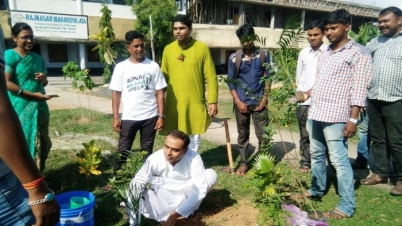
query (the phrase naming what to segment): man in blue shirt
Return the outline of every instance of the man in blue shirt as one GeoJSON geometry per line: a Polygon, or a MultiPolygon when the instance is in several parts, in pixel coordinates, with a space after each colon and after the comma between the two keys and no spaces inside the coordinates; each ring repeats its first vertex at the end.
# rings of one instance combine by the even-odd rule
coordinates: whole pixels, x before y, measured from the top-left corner
{"type": "Polygon", "coordinates": [[[253,117],[255,132],[259,142],[258,150],[264,140],[262,136],[264,132],[263,128],[268,125],[268,114],[267,107],[270,88],[270,84],[265,84],[265,82],[260,82],[263,77],[269,75],[269,71],[265,65],[270,63],[270,57],[266,50],[261,51],[254,45],[255,37],[255,33],[253,27],[248,24],[244,24],[235,32],[240,41],[242,47],[241,56],[237,56],[239,52],[233,54],[229,57],[228,66],[228,78],[227,82],[234,101],[234,109],[238,131],[238,146],[241,158],[241,162],[240,166],[236,172],[239,175],[245,175],[248,169],[248,161],[247,150],[249,142],[250,130],[250,119],[253,117]],[[236,57],[241,57],[239,69],[236,68],[236,57]],[[260,53],[266,54],[260,57],[260,53]],[[263,63],[261,59],[265,59],[263,63]]]}

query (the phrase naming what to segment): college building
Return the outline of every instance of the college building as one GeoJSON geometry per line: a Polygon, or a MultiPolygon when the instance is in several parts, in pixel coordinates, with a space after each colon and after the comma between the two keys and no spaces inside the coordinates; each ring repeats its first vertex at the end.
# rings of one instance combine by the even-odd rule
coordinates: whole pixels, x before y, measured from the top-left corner
{"type": "MultiPolygon", "coordinates": [[[[91,68],[93,72],[101,74],[103,64],[99,62],[98,52],[92,50],[97,42],[87,39],[91,35],[99,33],[99,22],[102,15],[101,10],[103,1],[105,1],[112,12],[112,24],[117,40],[124,40],[125,32],[134,28],[134,22],[136,18],[132,11],[132,7],[126,4],[124,0],[0,0],[0,21],[6,40],[6,48],[13,48],[13,41],[10,28],[17,22],[26,22],[33,28],[37,43],[33,50],[41,55],[44,59],[50,75],[61,75],[61,68],[69,61],[77,62],[82,68],[91,68]]],[[[266,38],[266,48],[277,48],[276,44],[279,38],[286,20],[292,15],[300,17],[304,28],[311,20],[322,19],[327,12],[342,8],[348,10],[353,16],[352,28],[356,31],[362,23],[375,21],[381,8],[356,4],[347,1],[325,0],[176,0],[178,13],[191,15],[193,22],[193,37],[205,43],[210,47],[215,65],[225,65],[230,54],[240,48],[240,44],[235,34],[239,24],[248,23],[253,25],[257,34],[261,37],[266,38]]],[[[307,43],[301,43],[300,47],[304,47],[307,43]]]]}

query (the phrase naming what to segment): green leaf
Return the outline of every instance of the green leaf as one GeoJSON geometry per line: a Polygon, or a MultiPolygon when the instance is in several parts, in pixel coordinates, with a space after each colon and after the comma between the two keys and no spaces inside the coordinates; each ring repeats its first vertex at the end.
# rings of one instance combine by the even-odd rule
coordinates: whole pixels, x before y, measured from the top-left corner
{"type": "Polygon", "coordinates": [[[260,163],[260,169],[262,173],[266,173],[271,171],[273,169],[274,163],[274,162],[267,158],[261,158],[259,165],[260,163]]]}
{"type": "Polygon", "coordinates": [[[112,56],[109,54],[111,53],[105,52],[104,55],[105,62],[110,65],[113,63],[112,56]]]}

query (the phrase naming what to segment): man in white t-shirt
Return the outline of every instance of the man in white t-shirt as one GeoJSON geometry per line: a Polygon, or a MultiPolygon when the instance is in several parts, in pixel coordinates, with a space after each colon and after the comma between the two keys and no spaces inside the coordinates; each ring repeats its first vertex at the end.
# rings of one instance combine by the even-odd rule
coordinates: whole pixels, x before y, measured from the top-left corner
{"type": "Polygon", "coordinates": [[[149,156],[152,153],[156,132],[161,131],[164,125],[164,89],[167,85],[158,64],[144,57],[144,35],[137,31],[128,31],[125,36],[127,47],[130,57],[126,60],[117,64],[114,70],[109,88],[112,92],[113,126],[113,130],[120,134],[118,148],[118,152],[122,154],[120,160],[114,167],[116,172],[126,160],[127,156],[127,151],[130,151],[137,132],[140,131],[140,137],[141,149],[147,151],[149,156]],[[119,114],[120,100],[123,105],[123,110],[121,122],[119,120],[119,114]]]}

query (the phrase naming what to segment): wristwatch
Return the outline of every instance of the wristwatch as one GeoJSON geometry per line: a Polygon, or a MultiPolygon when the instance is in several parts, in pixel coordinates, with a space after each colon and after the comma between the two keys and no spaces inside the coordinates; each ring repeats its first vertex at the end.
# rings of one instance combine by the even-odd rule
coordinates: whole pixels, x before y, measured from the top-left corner
{"type": "Polygon", "coordinates": [[[165,117],[166,116],[162,114],[158,114],[157,116],[164,119],[165,117]]]}
{"type": "Polygon", "coordinates": [[[349,118],[349,120],[347,120],[355,124],[356,126],[358,123],[358,119],[353,118],[349,118]]]}
{"type": "Polygon", "coordinates": [[[49,188],[50,193],[46,194],[44,198],[39,200],[28,202],[28,205],[31,206],[38,205],[46,202],[51,201],[54,199],[55,195],[55,193],[50,189],[49,188]]]}

